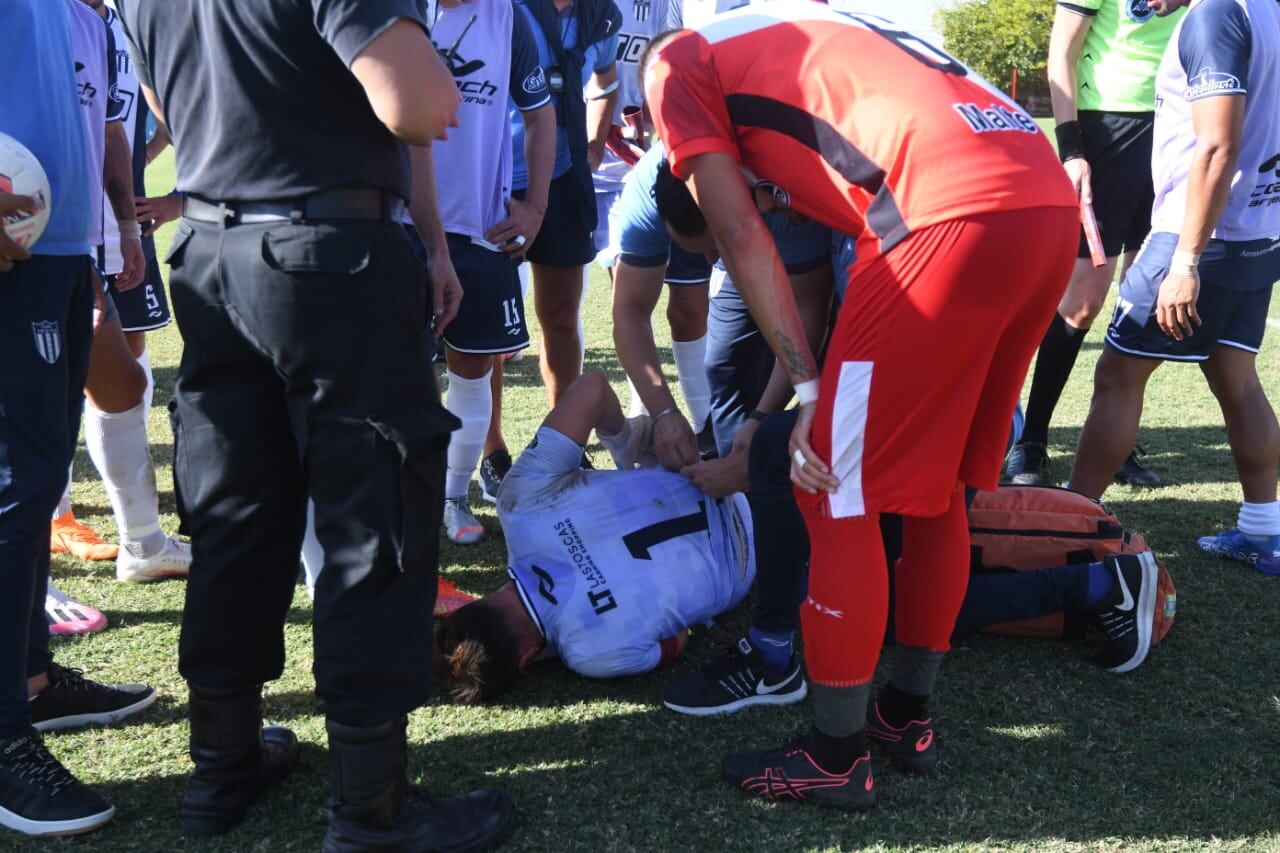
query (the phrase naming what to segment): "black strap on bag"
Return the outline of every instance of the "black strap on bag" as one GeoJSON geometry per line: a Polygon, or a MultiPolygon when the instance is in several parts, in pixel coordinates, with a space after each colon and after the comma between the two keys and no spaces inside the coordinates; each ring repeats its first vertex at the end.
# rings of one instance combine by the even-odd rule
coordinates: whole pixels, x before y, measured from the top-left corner
{"type": "Polygon", "coordinates": [[[558,126],[566,130],[572,163],[571,172],[580,216],[592,231],[598,223],[592,177],[587,158],[586,104],[583,98],[586,51],[588,47],[618,31],[622,24],[622,15],[612,0],[575,0],[574,14],[577,20],[576,47],[566,50],[562,38],[562,19],[552,0],[526,0],[526,5],[533,13],[548,43],[556,68],[547,70],[549,81],[557,70],[564,83],[554,99],[558,126]]]}

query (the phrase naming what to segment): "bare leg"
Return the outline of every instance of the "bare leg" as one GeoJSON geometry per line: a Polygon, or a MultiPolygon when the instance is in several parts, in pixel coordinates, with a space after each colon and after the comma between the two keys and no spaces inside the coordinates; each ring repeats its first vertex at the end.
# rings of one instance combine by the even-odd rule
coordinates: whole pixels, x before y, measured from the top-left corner
{"type": "Polygon", "coordinates": [[[1201,364],[1201,368],[1223,412],[1230,445],[1244,493],[1244,501],[1251,503],[1269,503],[1277,500],[1277,478],[1280,455],[1280,425],[1257,375],[1255,354],[1237,348],[1219,345],[1208,360],[1201,364]]]}
{"type": "Polygon", "coordinates": [[[542,339],[541,373],[553,407],[570,383],[582,373],[582,344],[578,326],[582,293],[583,267],[562,267],[534,264],[533,269],[535,310],[541,327],[542,339]]]}
{"type": "Polygon", "coordinates": [[[1094,381],[1094,393],[1078,446],[1069,482],[1072,488],[1099,499],[1117,470],[1134,446],[1140,421],[1146,384],[1161,361],[1122,355],[1107,347],[1096,365],[1094,381]]]}
{"type": "Polygon", "coordinates": [[[146,384],[145,374],[127,343],[118,318],[102,323],[94,336],[85,391],[91,405],[103,412],[114,413],[124,412],[138,405],[143,398],[146,384]]]}
{"type": "Polygon", "coordinates": [[[498,451],[509,452],[502,430],[503,379],[505,367],[505,359],[501,356],[493,359],[493,364],[491,378],[492,414],[483,449],[483,456],[487,457],[498,451]]]}

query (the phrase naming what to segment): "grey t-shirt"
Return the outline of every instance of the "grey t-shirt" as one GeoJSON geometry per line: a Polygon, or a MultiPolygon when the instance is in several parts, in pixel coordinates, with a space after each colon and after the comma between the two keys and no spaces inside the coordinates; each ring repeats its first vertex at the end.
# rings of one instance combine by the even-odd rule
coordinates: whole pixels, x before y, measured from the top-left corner
{"type": "Polygon", "coordinates": [[[424,26],[418,0],[256,0],[252,4],[215,0],[121,0],[118,4],[139,80],[156,92],[177,152],[177,189],[211,200],[282,200],[339,187],[381,188],[408,200],[411,179],[406,148],[376,117],[361,87],[349,70],[350,63],[376,37],[401,17],[424,26]]]}

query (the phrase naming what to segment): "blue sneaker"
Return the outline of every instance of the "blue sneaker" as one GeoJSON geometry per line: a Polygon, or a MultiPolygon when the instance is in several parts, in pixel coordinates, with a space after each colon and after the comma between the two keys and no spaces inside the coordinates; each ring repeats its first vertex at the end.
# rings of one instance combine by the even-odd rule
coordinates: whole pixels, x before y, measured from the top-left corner
{"type": "Polygon", "coordinates": [[[1229,529],[1213,536],[1201,537],[1198,541],[1198,546],[1205,552],[1221,557],[1246,562],[1258,571],[1267,575],[1280,575],[1280,535],[1273,535],[1260,542],[1247,537],[1237,529],[1229,529]]]}

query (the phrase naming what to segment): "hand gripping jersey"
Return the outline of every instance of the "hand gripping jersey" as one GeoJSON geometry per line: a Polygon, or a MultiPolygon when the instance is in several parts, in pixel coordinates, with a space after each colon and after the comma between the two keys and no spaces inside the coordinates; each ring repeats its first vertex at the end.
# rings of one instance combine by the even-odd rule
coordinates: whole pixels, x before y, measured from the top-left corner
{"type": "Polygon", "coordinates": [[[528,611],[542,631],[548,644],[572,670],[591,677],[610,677],[647,671],[657,666],[661,658],[660,642],[735,606],[746,595],[754,576],[750,512],[742,495],[718,501],[705,495],[683,476],[664,470],[614,471],[578,471],[582,448],[560,433],[544,428],[518,462],[547,466],[534,478],[514,468],[500,495],[499,513],[508,546],[510,574],[528,611]]]}
{"type": "Polygon", "coordinates": [[[1160,65],[1154,145],[1153,175],[1156,197],[1152,218],[1152,230],[1180,234],[1186,209],[1188,172],[1196,142],[1191,115],[1193,101],[1220,96],[1243,96],[1247,97],[1239,160],[1225,210],[1212,236],[1219,240],[1240,241],[1280,237],[1280,5],[1274,0],[1206,0],[1193,4],[1181,21],[1160,65]]]}
{"type": "Polygon", "coordinates": [[[914,229],[975,214],[1041,207],[1076,207],[1076,198],[1046,137],[1021,108],[953,58],[886,20],[838,12],[805,0],[779,0],[720,15],[698,30],[676,36],[652,63],[646,82],[649,103],[675,173],[686,178],[689,159],[708,152],[728,153],[787,196],[791,208],[840,232],[859,236],[858,257],[865,260],[889,250],[914,229]]]}
{"type": "Polygon", "coordinates": [[[1069,10],[1093,18],[1077,64],[1077,109],[1122,112],[1152,112],[1155,108],[1155,76],[1162,55],[1182,12],[1159,18],[1144,0],[1060,0],[1059,5],[1069,10]]]}

